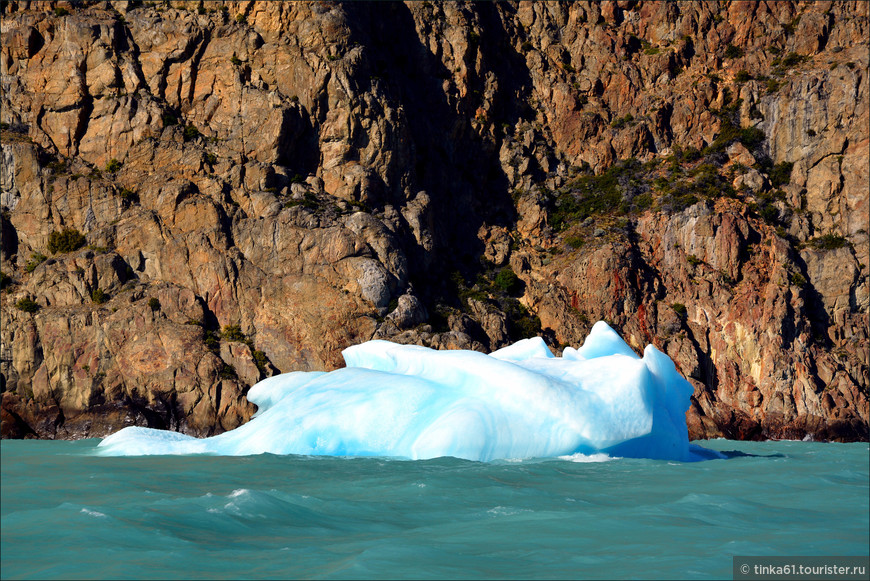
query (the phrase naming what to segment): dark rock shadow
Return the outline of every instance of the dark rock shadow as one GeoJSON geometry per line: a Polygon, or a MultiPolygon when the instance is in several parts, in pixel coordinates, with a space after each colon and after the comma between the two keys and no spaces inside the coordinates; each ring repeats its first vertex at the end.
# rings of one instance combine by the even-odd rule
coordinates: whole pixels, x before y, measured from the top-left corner
{"type": "MultiPolygon", "coordinates": [[[[409,178],[400,191],[384,192],[391,203],[400,204],[424,190],[430,196],[434,246],[427,251],[410,239],[411,276],[415,289],[429,304],[451,295],[449,285],[442,284],[451,272],[459,270],[470,279],[481,268],[479,259],[485,249],[476,234],[482,224],[512,227],[517,217],[509,192],[509,184],[500,164],[498,139],[480,135],[471,123],[481,102],[485,81],[473,72],[473,63],[469,63],[468,94],[460,99],[452,86],[445,92],[444,85],[453,75],[419,38],[410,8],[400,3],[345,3],[343,7],[352,32],[350,41],[363,45],[365,61],[355,74],[376,77],[387,92],[387,97],[403,108],[411,141],[408,165],[400,170],[409,178]]],[[[503,124],[513,125],[523,115],[521,95],[530,90],[531,82],[525,63],[512,49],[495,5],[482,2],[471,7],[480,20],[480,35],[469,32],[470,50],[480,51],[498,80],[498,90],[491,103],[490,118],[499,127],[503,124]]]]}

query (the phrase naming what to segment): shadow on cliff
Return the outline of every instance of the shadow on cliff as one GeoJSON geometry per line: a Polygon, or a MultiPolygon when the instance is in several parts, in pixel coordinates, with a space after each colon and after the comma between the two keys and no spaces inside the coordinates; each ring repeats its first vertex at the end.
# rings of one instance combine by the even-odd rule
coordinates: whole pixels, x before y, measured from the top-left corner
{"type": "MultiPolygon", "coordinates": [[[[450,297],[452,288],[442,283],[457,269],[469,278],[481,268],[480,260],[485,247],[476,234],[482,225],[512,227],[516,219],[516,212],[509,194],[509,184],[499,161],[499,141],[492,135],[478,133],[471,123],[482,103],[485,79],[475,74],[474,57],[466,56],[468,93],[462,98],[453,83],[446,92],[443,84],[454,76],[420,39],[410,9],[402,3],[348,3],[343,5],[353,39],[365,47],[369,73],[385,83],[389,98],[402,105],[412,143],[409,164],[401,172],[409,178],[402,191],[387,192],[390,202],[400,206],[423,190],[429,195],[434,246],[428,251],[409,238],[408,244],[412,281],[416,282],[415,289],[428,303],[450,297]]],[[[488,4],[472,6],[480,22],[480,35],[469,31],[469,51],[480,51],[483,62],[494,64],[488,71],[498,78],[498,92],[492,97],[489,118],[500,129],[502,124],[514,125],[522,116],[525,107],[522,95],[530,91],[531,81],[525,63],[511,48],[496,7],[488,4]]]]}

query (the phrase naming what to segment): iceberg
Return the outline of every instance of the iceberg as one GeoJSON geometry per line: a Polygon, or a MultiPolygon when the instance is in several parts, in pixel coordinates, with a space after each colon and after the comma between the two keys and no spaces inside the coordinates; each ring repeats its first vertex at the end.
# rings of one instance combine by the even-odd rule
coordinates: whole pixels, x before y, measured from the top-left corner
{"type": "Polygon", "coordinates": [[[608,324],[598,321],[580,349],[565,348],[562,357],[555,357],[541,338],[525,339],[489,354],[472,351],[437,351],[424,347],[373,340],[343,350],[346,367],[330,372],[291,372],[268,378],[251,387],[247,398],[259,408],[250,422],[220,435],[200,439],[174,432],[138,427],[127,427],[104,439],[97,448],[100,455],[191,454],[248,455],[265,453],[282,454],[393,457],[419,460],[447,456],[479,461],[601,455],[687,461],[709,458],[709,452],[689,443],[685,416],[694,389],[676,370],[673,361],[650,344],[639,358],[608,324]]]}

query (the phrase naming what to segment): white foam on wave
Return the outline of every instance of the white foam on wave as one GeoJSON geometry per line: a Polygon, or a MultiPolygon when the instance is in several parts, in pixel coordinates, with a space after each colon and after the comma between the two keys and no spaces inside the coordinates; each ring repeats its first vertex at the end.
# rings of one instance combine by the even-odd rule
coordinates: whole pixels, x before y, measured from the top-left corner
{"type": "Polygon", "coordinates": [[[594,463],[611,461],[620,458],[615,458],[603,453],[597,453],[588,455],[579,453],[569,455],[559,456],[559,459],[579,463],[594,463]]]}
{"type": "Polygon", "coordinates": [[[106,438],[97,449],[103,455],[186,454],[246,455],[263,453],[347,456],[374,456],[422,459],[449,456],[479,461],[551,457],[594,458],[598,455],[681,460],[702,459],[690,450],[685,415],[693,389],[666,355],[649,345],[639,358],[606,323],[598,322],[580,349],[566,348],[562,357],[555,357],[541,338],[526,339],[488,355],[472,351],[437,351],[423,347],[374,340],[343,350],[347,367],[331,372],[294,372],[271,377],[251,387],[247,398],[259,407],[252,421],[234,430],[210,438],[198,439],[177,433],[136,427],[126,428],[106,438]]]}

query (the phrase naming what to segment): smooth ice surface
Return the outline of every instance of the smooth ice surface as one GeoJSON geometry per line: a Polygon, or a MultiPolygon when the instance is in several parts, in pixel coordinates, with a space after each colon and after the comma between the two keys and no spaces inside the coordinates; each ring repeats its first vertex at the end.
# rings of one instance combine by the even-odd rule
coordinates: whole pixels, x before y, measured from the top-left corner
{"type": "Polygon", "coordinates": [[[693,390],[668,357],[650,345],[640,359],[605,322],[596,323],[581,349],[566,349],[563,357],[555,357],[540,338],[523,340],[489,355],[471,351],[439,351],[375,340],[351,347],[342,352],[348,367],[330,372],[293,372],[266,379],[251,388],[247,398],[259,407],[252,421],[236,429],[210,438],[198,439],[172,432],[136,427],[126,428],[106,438],[98,448],[103,455],[194,454],[248,455],[261,453],[354,456],[386,456],[419,459],[449,456],[481,461],[501,459],[607,454],[613,456],[691,461],[702,456],[689,444],[685,416],[693,390]]]}

